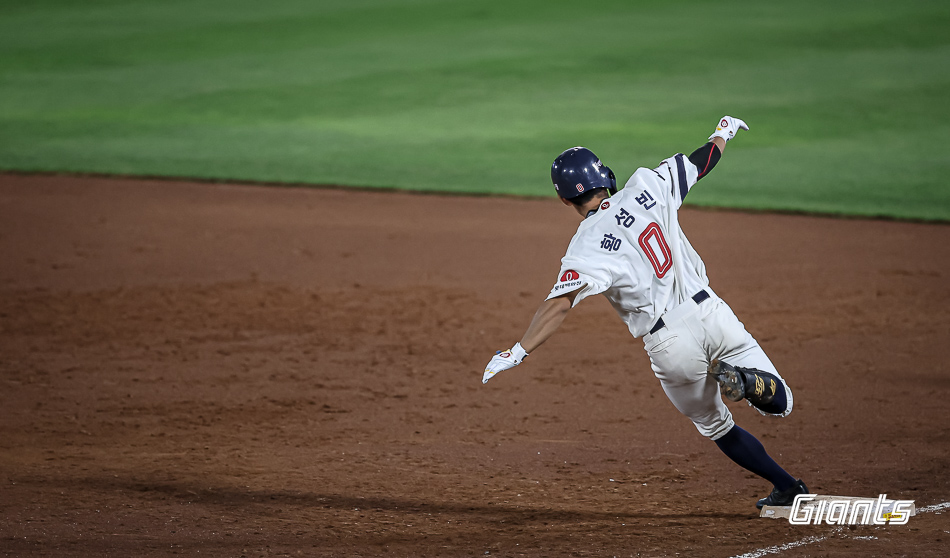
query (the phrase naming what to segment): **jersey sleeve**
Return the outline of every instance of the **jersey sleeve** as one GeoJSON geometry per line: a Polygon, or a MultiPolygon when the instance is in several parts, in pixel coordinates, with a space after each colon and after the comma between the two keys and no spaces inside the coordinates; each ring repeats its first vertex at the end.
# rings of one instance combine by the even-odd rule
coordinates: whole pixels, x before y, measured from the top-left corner
{"type": "Polygon", "coordinates": [[[549,300],[576,291],[580,290],[573,301],[573,307],[585,298],[602,293],[610,287],[611,283],[609,271],[571,257],[566,256],[562,259],[562,263],[558,279],[545,300],[549,300]]]}
{"type": "Polygon", "coordinates": [[[681,206],[686,196],[699,179],[699,170],[684,154],[677,154],[662,161],[654,170],[669,189],[664,194],[669,196],[677,210],[681,206]]]}

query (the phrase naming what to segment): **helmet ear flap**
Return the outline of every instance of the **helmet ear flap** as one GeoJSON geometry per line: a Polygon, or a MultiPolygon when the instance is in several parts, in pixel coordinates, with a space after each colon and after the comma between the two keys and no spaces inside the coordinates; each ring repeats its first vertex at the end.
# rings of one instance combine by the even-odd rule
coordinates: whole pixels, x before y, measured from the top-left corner
{"type": "Polygon", "coordinates": [[[609,167],[605,167],[608,173],[610,181],[610,186],[608,190],[612,196],[617,193],[616,179],[613,171],[609,167]]]}

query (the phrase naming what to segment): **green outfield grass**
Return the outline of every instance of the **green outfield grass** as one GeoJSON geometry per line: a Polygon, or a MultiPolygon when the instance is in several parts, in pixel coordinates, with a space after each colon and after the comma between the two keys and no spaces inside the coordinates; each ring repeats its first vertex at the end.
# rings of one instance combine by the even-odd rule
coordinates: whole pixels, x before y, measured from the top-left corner
{"type": "Polygon", "coordinates": [[[940,1],[646,2],[297,0],[257,1],[36,1],[0,3],[0,169],[162,175],[550,196],[549,164],[562,149],[580,144],[593,148],[622,178],[677,151],[689,152],[703,143],[722,113],[743,117],[753,129],[730,144],[724,161],[687,200],[694,204],[950,220],[950,2],[940,1]]]}

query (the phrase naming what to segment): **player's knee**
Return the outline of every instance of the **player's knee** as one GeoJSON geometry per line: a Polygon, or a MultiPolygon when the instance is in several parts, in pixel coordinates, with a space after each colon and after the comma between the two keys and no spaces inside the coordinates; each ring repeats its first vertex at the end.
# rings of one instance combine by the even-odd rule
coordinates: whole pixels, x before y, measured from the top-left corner
{"type": "Polygon", "coordinates": [[[734,425],[734,420],[730,414],[725,417],[721,416],[715,417],[708,420],[700,420],[692,419],[693,423],[701,435],[714,441],[725,435],[734,425]]]}

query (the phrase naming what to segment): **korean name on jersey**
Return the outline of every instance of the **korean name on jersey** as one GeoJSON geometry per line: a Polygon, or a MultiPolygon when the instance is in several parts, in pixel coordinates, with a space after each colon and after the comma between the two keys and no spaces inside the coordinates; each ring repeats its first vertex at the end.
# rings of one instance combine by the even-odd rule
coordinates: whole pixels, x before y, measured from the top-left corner
{"type": "Polygon", "coordinates": [[[665,311],[671,309],[702,289],[709,289],[705,266],[680,229],[677,213],[686,195],[698,180],[698,170],[681,153],[664,160],[656,169],[640,168],[630,177],[621,191],[602,202],[599,210],[582,221],[572,239],[562,260],[559,278],[546,299],[553,298],[580,289],[574,301],[574,305],[589,296],[603,293],[636,338],[643,336],[665,311]]]}

